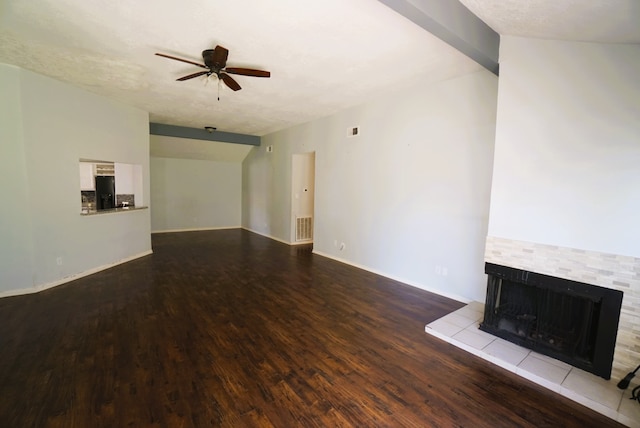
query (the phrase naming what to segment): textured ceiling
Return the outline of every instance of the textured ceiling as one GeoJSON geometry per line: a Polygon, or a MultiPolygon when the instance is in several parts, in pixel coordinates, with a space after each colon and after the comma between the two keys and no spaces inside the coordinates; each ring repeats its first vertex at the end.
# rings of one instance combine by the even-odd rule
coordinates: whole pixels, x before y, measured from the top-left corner
{"type": "Polygon", "coordinates": [[[206,0],[141,2],[122,0],[100,2],[81,0],[3,0],[0,6],[0,62],[13,64],[116,99],[148,111],[152,122],[192,127],[215,126],[221,131],[260,135],[325,116],[377,96],[397,86],[407,86],[417,79],[441,80],[481,69],[477,64],[376,0],[333,0],[313,1],[287,0],[262,1],[252,0],[206,0]],[[201,62],[201,50],[213,48],[217,43],[229,49],[228,65],[269,70],[273,74],[270,79],[236,76],[242,90],[234,92],[222,85],[218,102],[218,84],[215,78],[205,87],[203,77],[176,83],[176,78],[201,70],[195,66],[155,56],[159,52],[201,62]]]}
{"type": "Polygon", "coordinates": [[[610,43],[640,43],[640,0],[460,0],[465,6],[501,35],[509,35],[536,38],[575,41],[610,43]]]}
{"type": "MultiPolygon", "coordinates": [[[[312,1],[290,0],[203,0],[146,2],[127,0],[94,1],[80,0],[0,0],[0,62],[12,64],[61,80],[148,111],[152,122],[200,128],[210,124],[222,131],[261,135],[321,117],[381,95],[392,89],[409,86],[418,79],[436,81],[479,70],[480,66],[378,1],[372,0],[332,0],[312,1]],[[156,51],[200,62],[202,49],[213,48],[217,43],[231,50],[227,65],[271,70],[271,79],[236,76],[243,90],[234,92],[222,86],[218,102],[218,86],[214,78],[205,88],[202,78],[176,83],[175,78],[201,70],[195,66],[155,56],[156,51]]],[[[640,42],[639,0],[461,0],[465,5],[499,33],[519,36],[610,42],[640,42]]]]}

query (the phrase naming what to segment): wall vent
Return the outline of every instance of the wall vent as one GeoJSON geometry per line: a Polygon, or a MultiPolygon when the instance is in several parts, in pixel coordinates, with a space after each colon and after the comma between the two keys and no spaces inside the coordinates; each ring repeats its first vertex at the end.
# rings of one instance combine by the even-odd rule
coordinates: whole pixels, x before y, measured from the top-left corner
{"type": "Polygon", "coordinates": [[[312,217],[296,217],[296,241],[300,241],[311,240],[313,239],[313,221],[312,217]]]}

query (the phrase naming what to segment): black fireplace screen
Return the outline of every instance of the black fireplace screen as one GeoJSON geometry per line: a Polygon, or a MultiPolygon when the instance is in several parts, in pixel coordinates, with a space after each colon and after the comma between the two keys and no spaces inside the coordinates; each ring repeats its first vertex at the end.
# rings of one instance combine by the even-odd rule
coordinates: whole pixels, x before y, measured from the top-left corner
{"type": "Polygon", "coordinates": [[[622,292],[582,283],[487,263],[485,271],[489,274],[484,319],[480,326],[482,330],[512,342],[565,362],[608,379],[610,375],[622,299],[622,292]]]}

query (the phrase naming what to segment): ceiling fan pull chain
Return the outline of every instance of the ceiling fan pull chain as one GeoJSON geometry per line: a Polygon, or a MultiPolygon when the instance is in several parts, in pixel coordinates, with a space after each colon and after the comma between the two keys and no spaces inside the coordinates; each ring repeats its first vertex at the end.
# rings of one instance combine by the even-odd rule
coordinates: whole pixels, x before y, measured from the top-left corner
{"type": "Polygon", "coordinates": [[[220,99],[220,93],[221,79],[218,79],[218,86],[217,84],[218,88],[218,102],[220,99]]]}

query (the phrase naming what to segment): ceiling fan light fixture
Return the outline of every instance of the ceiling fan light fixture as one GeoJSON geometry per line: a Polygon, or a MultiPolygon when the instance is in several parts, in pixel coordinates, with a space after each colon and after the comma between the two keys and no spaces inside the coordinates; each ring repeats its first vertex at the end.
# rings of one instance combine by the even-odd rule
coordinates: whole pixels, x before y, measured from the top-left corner
{"type": "Polygon", "coordinates": [[[204,64],[199,63],[189,60],[161,53],[155,55],[187,63],[206,69],[208,71],[201,71],[176,79],[180,82],[201,76],[206,75],[205,86],[210,76],[214,75],[228,87],[234,91],[238,91],[242,88],[238,83],[230,74],[246,76],[269,78],[271,72],[263,70],[252,69],[241,67],[226,67],[229,51],[218,44],[214,49],[207,49],[202,52],[204,64]]]}

